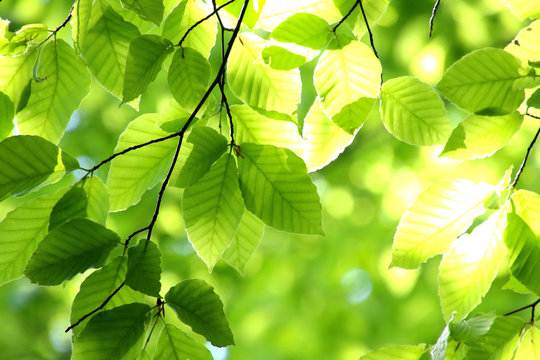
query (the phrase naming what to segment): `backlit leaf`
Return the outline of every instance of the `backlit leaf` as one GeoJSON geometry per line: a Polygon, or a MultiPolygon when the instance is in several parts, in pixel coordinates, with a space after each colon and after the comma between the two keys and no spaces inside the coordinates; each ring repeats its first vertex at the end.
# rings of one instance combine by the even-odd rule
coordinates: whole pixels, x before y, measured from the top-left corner
{"type": "MultiPolygon", "coordinates": [[[[391,0],[362,0],[362,4],[369,24],[371,28],[377,23],[385,12],[391,0]]],[[[355,34],[359,37],[361,37],[368,32],[359,6],[356,6],[355,10],[351,13],[347,19],[347,21],[353,29],[355,34]]],[[[332,0],[343,16],[345,16],[355,4],[355,0],[332,0]]]]}
{"type": "Polygon", "coordinates": [[[515,354],[515,359],[540,359],[540,330],[537,326],[533,326],[525,332],[522,337],[518,348],[515,354]]]}
{"type": "Polygon", "coordinates": [[[203,345],[194,341],[182,331],[170,324],[165,324],[159,337],[156,354],[153,359],[156,360],[181,360],[185,359],[194,360],[213,360],[212,356],[208,349],[203,345]]]}
{"type": "Polygon", "coordinates": [[[505,50],[520,59],[525,63],[528,61],[540,61],[540,21],[536,20],[521,30],[514,40],[506,46],[505,50]]]}
{"type": "Polygon", "coordinates": [[[270,65],[271,68],[278,70],[291,70],[297,68],[302,65],[306,62],[306,58],[304,56],[296,54],[282,47],[278,46],[271,46],[263,48],[261,55],[263,59],[266,64],[270,65]]]}
{"type": "Polygon", "coordinates": [[[514,353],[517,346],[518,335],[524,324],[523,320],[517,317],[511,316],[498,316],[494,321],[489,330],[486,334],[482,336],[472,345],[467,353],[467,359],[474,360],[499,359],[512,359],[514,353]]]}
{"type": "Polygon", "coordinates": [[[512,201],[516,214],[520,216],[527,224],[536,235],[540,235],[540,195],[534,192],[525,190],[519,190],[512,195],[512,201]]]}
{"type": "Polygon", "coordinates": [[[62,197],[55,205],[52,210],[49,222],[49,231],[63,224],[72,219],[86,217],[87,200],[87,196],[83,188],[76,186],[74,186],[62,196],[62,197]]]}
{"type": "Polygon", "coordinates": [[[341,14],[331,1],[323,0],[297,0],[295,1],[267,1],[258,20],[257,25],[268,30],[272,30],[288,18],[297,13],[307,13],[315,15],[324,19],[330,23],[339,21],[342,17],[341,14]]]}
{"type": "Polygon", "coordinates": [[[288,43],[297,43],[295,44],[315,49],[322,49],[327,42],[328,35],[331,29],[328,23],[323,19],[315,15],[307,13],[298,13],[293,15],[276,27],[272,32],[271,37],[281,42],[288,43]]]}
{"type": "Polygon", "coordinates": [[[122,5],[128,9],[134,11],[141,19],[153,22],[154,23],[159,26],[162,20],[163,16],[164,9],[163,0],[122,0],[122,5]]]}
{"type": "Polygon", "coordinates": [[[154,242],[143,239],[135,246],[130,248],[128,252],[128,267],[125,281],[128,286],[145,294],[156,297],[159,297],[159,293],[161,288],[160,277],[161,279],[161,255],[157,246],[154,242]]]}
{"type": "Polygon", "coordinates": [[[370,352],[360,357],[360,360],[419,360],[424,352],[425,346],[424,344],[414,346],[412,345],[405,345],[392,347],[388,347],[373,351],[370,352]]]}
{"type": "Polygon", "coordinates": [[[22,94],[24,89],[28,86],[33,74],[33,69],[37,56],[37,51],[31,50],[16,57],[0,56],[0,77],[0,91],[8,95],[15,106],[15,109],[18,109],[20,104],[22,94]]]}
{"type": "Polygon", "coordinates": [[[540,1],[536,0],[505,0],[506,4],[517,17],[523,20],[528,17],[535,18],[540,17],[540,1]]]}
{"type": "Polygon", "coordinates": [[[13,119],[15,110],[14,105],[10,98],[4,93],[0,92],[0,140],[3,139],[9,135],[13,128],[13,119]]]}
{"type": "Polygon", "coordinates": [[[88,202],[87,209],[87,214],[88,218],[100,224],[105,226],[110,205],[110,199],[108,189],[100,178],[96,176],[93,176],[85,180],[83,187],[86,193],[88,202]]]}

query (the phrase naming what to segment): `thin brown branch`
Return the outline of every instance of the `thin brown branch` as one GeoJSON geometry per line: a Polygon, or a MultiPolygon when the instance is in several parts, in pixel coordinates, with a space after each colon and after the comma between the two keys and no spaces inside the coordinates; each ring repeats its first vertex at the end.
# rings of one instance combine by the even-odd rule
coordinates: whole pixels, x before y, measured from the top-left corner
{"type": "Polygon", "coordinates": [[[356,1],[343,18],[333,27],[332,31],[335,33],[338,27],[347,20],[347,19],[353,12],[357,5],[358,6],[360,2],[359,0],[357,1],[356,1]]]}
{"type": "Polygon", "coordinates": [[[48,41],[51,37],[55,36],[58,32],[60,30],[65,27],[70,20],[72,16],[72,14],[75,8],[75,4],[73,4],[70,10],[68,15],[64,21],[54,30],[51,33],[48,37],[37,45],[38,46],[39,46],[48,41]]]}
{"type": "Polygon", "coordinates": [[[535,310],[537,305],[540,304],[540,299],[539,299],[534,302],[528,305],[524,306],[520,308],[504,314],[504,316],[508,316],[519,312],[530,308],[531,310],[531,323],[534,323],[535,319],[535,310]]]}
{"type": "Polygon", "coordinates": [[[536,133],[534,137],[528,147],[524,158],[521,164],[511,185],[512,188],[515,188],[526,165],[530,154],[540,134],[540,128],[539,128],[536,133]]]}
{"type": "Polygon", "coordinates": [[[360,7],[363,17],[369,36],[371,46],[374,52],[375,55],[379,60],[379,56],[376,49],[374,42],[373,34],[370,27],[365,11],[363,5],[362,0],[358,0],[357,3],[359,3],[360,7]]]}
{"type": "Polygon", "coordinates": [[[429,22],[429,37],[433,36],[432,35],[434,23],[435,16],[440,4],[440,0],[437,0],[432,10],[432,13],[429,22]]]}

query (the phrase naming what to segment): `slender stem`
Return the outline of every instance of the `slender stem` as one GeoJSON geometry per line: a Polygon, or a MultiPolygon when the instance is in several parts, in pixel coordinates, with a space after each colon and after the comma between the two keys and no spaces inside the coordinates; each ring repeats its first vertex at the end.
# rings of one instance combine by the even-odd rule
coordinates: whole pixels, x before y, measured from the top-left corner
{"type": "Polygon", "coordinates": [[[536,306],[540,303],[540,299],[537,300],[531,304],[527,305],[513,311],[504,314],[504,316],[508,316],[519,312],[525,310],[529,308],[531,308],[531,322],[534,323],[535,319],[535,312],[536,306]]]}
{"type": "Polygon", "coordinates": [[[517,172],[514,180],[511,185],[512,188],[516,187],[516,186],[525,167],[532,149],[534,146],[540,134],[540,128],[539,128],[536,133],[534,137],[529,145],[527,149],[526,154],[517,172]]]}
{"type": "Polygon", "coordinates": [[[538,116],[528,113],[527,113],[524,115],[531,117],[535,119],[539,119],[540,121],[540,116],[538,116]]]}
{"type": "Polygon", "coordinates": [[[432,10],[432,13],[429,22],[429,37],[433,36],[432,35],[433,28],[435,16],[440,4],[440,0],[437,0],[432,10]]]}
{"type": "Polygon", "coordinates": [[[39,46],[46,42],[52,37],[56,35],[58,31],[65,27],[71,18],[74,10],[75,8],[75,3],[74,3],[71,8],[68,15],[64,21],[54,30],[51,33],[48,37],[37,45],[38,46],[39,46]]]}
{"type": "Polygon", "coordinates": [[[379,59],[379,56],[376,49],[374,42],[373,34],[370,27],[365,11],[363,5],[362,0],[358,0],[357,2],[360,6],[364,21],[368,31],[370,42],[372,48],[376,57],[379,59]]]}
{"type": "Polygon", "coordinates": [[[350,16],[356,7],[360,2],[361,1],[357,0],[349,10],[345,16],[336,24],[332,30],[334,33],[340,25],[345,22],[348,17],[350,16]]]}

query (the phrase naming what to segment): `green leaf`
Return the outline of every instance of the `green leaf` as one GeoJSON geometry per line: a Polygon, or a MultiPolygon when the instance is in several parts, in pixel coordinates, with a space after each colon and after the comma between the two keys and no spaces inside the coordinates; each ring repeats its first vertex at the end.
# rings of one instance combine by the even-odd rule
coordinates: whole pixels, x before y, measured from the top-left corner
{"type": "Polygon", "coordinates": [[[497,274],[506,254],[506,249],[504,245],[504,232],[506,225],[506,213],[503,209],[493,214],[483,223],[478,226],[469,234],[464,234],[457,239],[448,253],[444,255],[440,265],[439,280],[439,295],[444,317],[449,318],[453,313],[456,321],[462,320],[477,306],[488,291],[497,274]]]}
{"type": "Polygon", "coordinates": [[[390,347],[383,348],[378,350],[372,351],[360,357],[360,360],[419,360],[424,352],[425,348],[425,344],[414,345],[405,345],[390,347]]]}
{"type": "MultiPolygon", "coordinates": [[[[437,341],[430,351],[430,356],[431,354],[430,360],[445,360],[446,351],[447,349],[449,336],[450,334],[449,327],[447,324],[443,330],[437,341]]],[[[451,316],[448,322],[451,323],[454,316],[451,316]]]]}
{"type": "Polygon", "coordinates": [[[21,136],[8,137],[0,142],[0,201],[12,194],[15,194],[32,189],[47,179],[55,170],[57,163],[59,149],[53,144],[37,136],[21,136]]]}
{"type": "MultiPolygon", "coordinates": [[[[380,19],[385,12],[391,0],[363,0],[362,3],[368,22],[372,28],[380,19]]],[[[347,21],[353,28],[355,34],[360,38],[368,32],[359,6],[356,6],[355,10],[351,13],[347,19],[347,21]]],[[[354,5],[356,0],[333,0],[334,3],[344,17],[354,5]]]]}
{"type": "MultiPolygon", "coordinates": [[[[246,11],[242,22],[250,28],[253,29],[261,12],[262,12],[264,5],[265,7],[266,0],[261,0],[257,1],[248,2],[246,11]]],[[[226,6],[225,9],[228,12],[238,18],[241,11],[243,7],[243,2],[234,2],[226,6]]],[[[217,0],[215,4],[219,6],[224,4],[229,0],[217,0]]]]}
{"type": "Polygon", "coordinates": [[[514,81],[523,78],[520,69],[521,65],[517,58],[501,49],[487,48],[471,52],[460,59],[447,69],[442,79],[437,86],[445,97],[460,107],[471,112],[483,115],[502,115],[514,112],[524,100],[524,91],[513,87],[514,81]]]}
{"type": "Polygon", "coordinates": [[[84,189],[80,187],[75,186],[65,193],[59,201],[55,205],[52,210],[49,222],[49,231],[50,231],[74,218],[82,218],[86,217],[88,200],[84,189]]]}
{"type": "Polygon", "coordinates": [[[410,269],[416,268],[431,257],[448,251],[453,241],[471,225],[474,219],[485,211],[484,203],[491,195],[496,187],[483,183],[477,184],[467,180],[460,179],[442,180],[432,185],[419,195],[402,217],[394,238],[392,254],[392,266],[410,269]]]}
{"type": "Polygon", "coordinates": [[[143,337],[147,313],[151,310],[149,305],[138,303],[124,305],[110,310],[101,312],[93,317],[88,323],[86,327],[74,341],[72,359],[75,360],[91,360],[98,359],[107,360],[134,359],[140,350],[136,345],[143,337]]]}
{"type": "Polygon", "coordinates": [[[243,33],[238,36],[241,41],[235,42],[228,63],[228,80],[231,90],[242,100],[247,104],[255,108],[287,114],[292,114],[300,102],[301,83],[299,70],[284,71],[276,70],[265,64],[260,60],[261,54],[266,44],[264,40],[250,33],[243,33]]]}
{"type": "Polygon", "coordinates": [[[291,70],[299,67],[305,63],[306,59],[304,56],[296,54],[286,49],[279,46],[271,46],[263,48],[261,55],[265,63],[266,64],[270,65],[271,68],[278,70],[291,70]]]}
{"type": "Polygon", "coordinates": [[[517,350],[515,354],[514,359],[540,359],[540,329],[533,325],[530,329],[525,332],[521,338],[521,341],[517,350]]]}
{"type": "Polygon", "coordinates": [[[529,289],[513,276],[510,276],[509,280],[503,285],[502,289],[509,290],[511,290],[516,293],[521,294],[530,294],[531,292],[529,289]]]}
{"type": "Polygon", "coordinates": [[[443,144],[451,133],[451,127],[446,115],[445,107],[442,100],[432,87],[411,76],[405,76],[386,81],[381,89],[381,118],[387,130],[399,139],[410,144],[419,146],[443,144]]]}
{"type": "Polygon", "coordinates": [[[163,0],[122,0],[122,5],[128,9],[134,11],[141,19],[145,20],[150,21],[159,26],[162,20],[163,16],[164,9],[163,0]]]}
{"type": "Polygon", "coordinates": [[[352,135],[354,135],[357,129],[358,129],[363,125],[369,114],[373,106],[376,102],[374,98],[363,97],[356,101],[350,104],[345,105],[332,119],[334,123],[347,132],[352,135]]]}
{"type": "Polygon", "coordinates": [[[161,255],[157,246],[154,242],[143,239],[135,247],[131,247],[128,252],[128,268],[125,281],[128,286],[145,294],[156,297],[160,297],[159,294],[161,288],[161,284],[160,280],[161,276],[161,255]]]}
{"type": "Polygon", "coordinates": [[[506,46],[505,50],[520,59],[526,66],[528,62],[536,62],[540,61],[540,21],[536,20],[521,30],[512,42],[506,46]]]}
{"type": "Polygon", "coordinates": [[[40,55],[37,70],[37,79],[31,83],[31,93],[27,105],[17,116],[17,127],[21,134],[39,135],[56,144],[63,134],[72,114],[78,107],[82,99],[89,92],[90,77],[86,66],[69,45],[62,40],[47,42],[40,55]]]}
{"type": "Polygon", "coordinates": [[[313,49],[319,50],[323,48],[327,42],[327,39],[331,29],[328,23],[323,19],[315,15],[307,13],[297,13],[290,17],[275,28],[271,33],[271,37],[281,42],[288,43],[293,43],[313,49]]]}
{"type": "Polygon", "coordinates": [[[171,184],[177,187],[183,188],[188,187],[196,183],[203,175],[207,173],[211,166],[225,151],[227,147],[227,139],[209,127],[196,127],[191,130],[186,142],[182,144],[181,151],[171,178],[171,184]]]}
{"type": "Polygon", "coordinates": [[[353,133],[353,127],[361,126],[371,107],[366,105],[365,100],[358,102],[361,98],[374,98],[378,96],[381,79],[381,64],[369,46],[358,41],[353,41],[341,49],[325,51],[316,66],[314,74],[314,82],[317,93],[321,99],[321,106],[325,113],[340,126],[344,126],[344,130],[353,133]],[[344,110],[345,105],[354,104],[349,109],[344,110]],[[340,113],[337,120],[333,118],[340,113]],[[355,119],[360,115],[360,120],[355,119]]]}
{"type": "Polygon", "coordinates": [[[513,276],[517,279],[529,289],[540,296],[540,279],[538,275],[540,272],[540,263],[538,260],[540,257],[540,236],[536,236],[526,222],[517,215],[510,213],[507,218],[508,224],[505,235],[504,240],[509,252],[510,269],[513,276]]]}
{"type": "MultiPolygon", "coordinates": [[[[118,211],[123,210],[139,202],[146,190],[156,185],[165,175],[171,163],[177,139],[171,139],[155,143],[133,151],[118,157],[112,161],[107,183],[110,194],[111,211],[118,211]]],[[[131,122],[120,137],[115,152],[121,151],[129,147],[169,135],[164,131],[155,125],[159,118],[159,114],[143,114],[131,122]]]]}
{"type": "Polygon", "coordinates": [[[197,279],[190,279],[181,282],[169,290],[165,297],[167,303],[176,313],[180,320],[191,327],[193,331],[202,335],[215,346],[222,347],[229,345],[234,345],[234,340],[227,320],[223,311],[223,305],[218,295],[215,293],[213,288],[203,280],[197,279]]]}
{"type": "MultiPolygon", "coordinates": [[[[122,98],[122,92],[124,84],[124,75],[130,42],[141,34],[133,24],[127,22],[110,7],[107,6],[91,27],[88,30],[81,45],[82,54],[91,72],[105,88],[118,98],[122,98]]],[[[95,7],[102,6],[96,3],[95,7]]]]}
{"type": "Polygon", "coordinates": [[[21,29],[14,33],[9,32],[5,34],[4,39],[0,40],[0,56],[16,56],[22,54],[27,51],[31,45],[38,44],[46,39],[48,35],[48,30],[46,26],[42,24],[28,24],[21,27],[21,29]]]}
{"type": "Polygon", "coordinates": [[[235,132],[235,140],[239,145],[248,142],[272,145],[287,148],[294,152],[299,156],[302,154],[303,140],[299,133],[296,124],[286,121],[276,120],[261,114],[246,105],[233,105],[231,108],[235,132]]]}
{"type": "Polygon", "coordinates": [[[302,156],[309,172],[315,171],[325,166],[338,157],[344,150],[348,146],[352,143],[354,136],[348,133],[331,121],[328,117],[322,110],[317,100],[310,109],[304,120],[303,133],[303,137],[305,140],[304,151],[302,156]]]}
{"type": "Polygon", "coordinates": [[[527,100],[527,107],[531,107],[533,108],[540,109],[540,89],[538,89],[532,94],[531,94],[527,100]]]}
{"type": "Polygon", "coordinates": [[[81,46],[85,41],[88,30],[88,26],[90,22],[92,11],[93,0],[78,0],[75,4],[72,12],[72,16],[70,21],[72,28],[72,36],[75,48],[79,53],[81,50],[81,46]]]}
{"type": "Polygon", "coordinates": [[[297,0],[295,1],[267,1],[260,15],[257,23],[258,27],[270,30],[272,30],[288,18],[297,13],[309,13],[321,17],[329,23],[338,21],[343,17],[331,1],[297,0]]]}
{"type": "Polygon", "coordinates": [[[536,235],[540,235],[540,195],[531,191],[523,190],[519,190],[513,194],[511,198],[513,203],[516,214],[520,216],[527,224],[536,235]]]}
{"type": "Polygon", "coordinates": [[[480,158],[490,156],[509,142],[512,137],[520,128],[523,118],[518,112],[512,114],[503,116],[483,116],[472,114],[465,118],[453,131],[440,156],[444,156],[456,160],[460,160],[480,158]]]}
{"type": "MultiPolygon", "coordinates": [[[[183,0],[176,6],[164,22],[162,36],[170,40],[172,43],[177,44],[190,27],[213,11],[212,6],[210,2],[204,2],[200,0],[183,0]]],[[[212,16],[192,30],[181,46],[193,48],[207,58],[209,55],[217,35],[217,22],[216,17],[212,16]]]]}
{"type": "MultiPolygon", "coordinates": [[[[123,283],[126,276],[127,266],[125,259],[122,257],[117,257],[101,269],[95,271],[86,278],[82,283],[79,291],[75,297],[71,308],[70,323],[73,324],[87,314],[96,309],[123,283]]],[[[103,309],[108,310],[123,305],[135,302],[141,302],[144,295],[124,285],[110,300],[103,309]]],[[[79,325],[73,329],[74,334],[78,335],[84,328],[89,319],[86,319],[79,325]]]]}
{"type": "Polygon", "coordinates": [[[156,35],[146,34],[133,39],[130,44],[127,57],[123,91],[122,90],[123,102],[127,102],[136,98],[144,92],[149,84],[154,80],[161,69],[165,59],[172,50],[172,43],[166,39],[156,35]]]}
{"type": "Polygon", "coordinates": [[[533,0],[505,0],[506,4],[510,7],[511,11],[519,18],[523,20],[529,17],[536,18],[540,17],[540,2],[533,0]]]}
{"type": "Polygon", "coordinates": [[[107,187],[100,178],[96,176],[92,176],[84,181],[83,188],[86,193],[88,202],[87,209],[87,214],[88,218],[100,224],[105,226],[110,205],[110,199],[107,187]]]}
{"type": "Polygon", "coordinates": [[[8,95],[14,104],[15,109],[19,109],[23,92],[32,78],[34,64],[37,57],[37,51],[32,50],[15,57],[7,57],[0,56],[0,77],[0,91],[8,95]]]}
{"type": "Polygon", "coordinates": [[[308,175],[305,163],[290,150],[269,145],[259,145],[251,143],[243,143],[240,152],[242,156],[238,158],[239,168],[240,184],[246,207],[264,222],[269,225],[278,229],[290,232],[313,234],[323,234],[320,201],[316,189],[308,175]]]}
{"type": "Polygon", "coordinates": [[[185,47],[177,50],[174,55],[169,69],[168,78],[169,87],[173,96],[182,107],[191,112],[195,109],[207,90],[211,71],[210,64],[206,58],[198,52],[191,48],[185,47]]]}
{"type": "Polygon", "coordinates": [[[495,315],[491,314],[475,314],[468,319],[457,322],[451,322],[449,325],[451,337],[455,340],[470,345],[474,345],[480,337],[484,335],[488,332],[495,320],[495,315]]]}
{"type": "Polygon", "coordinates": [[[498,316],[494,321],[489,330],[486,334],[482,336],[472,345],[467,353],[467,359],[473,360],[500,359],[511,359],[517,345],[516,338],[524,324],[523,320],[519,318],[511,316],[498,316]],[[503,355],[510,355],[507,357],[501,355],[503,355]]]}
{"type": "Polygon", "coordinates": [[[203,345],[194,341],[182,331],[170,324],[165,324],[159,338],[157,346],[157,351],[153,359],[156,360],[207,360],[213,360],[212,356],[208,349],[203,345]]]}
{"type": "Polygon", "coordinates": [[[33,282],[42,285],[56,285],[91,267],[98,267],[102,265],[109,253],[120,241],[118,235],[102,226],[87,219],[74,219],[49,232],[45,238],[40,242],[37,249],[32,256],[25,269],[25,275],[33,282]]]}
{"type": "Polygon", "coordinates": [[[182,206],[188,237],[197,253],[206,263],[211,272],[223,252],[230,244],[235,234],[243,212],[242,196],[239,189],[236,165],[234,157],[229,154],[224,154],[197,183],[186,189],[183,197],[182,206]]]}
{"type": "Polygon", "coordinates": [[[0,92],[0,140],[8,136],[11,132],[13,128],[14,105],[10,98],[4,93],[0,92]]]}
{"type": "Polygon", "coordinates": [[[244,210],[235,235],[230,245],[221,257],[241,274],[243,275],[245,268],[256,248],[263,234],[264,225],[257,217],[247,210],[244,210]]]}
{"type": "Polygon", "coordinates": [[[48,227],[50,214],[54,205],[62,195],[64,191],[60,192],[30,200],[22,204],[7,214],[0,224],[0,284],[13,280],[23,275],[24,268],[38,244],[46,236],[48,227]]]}

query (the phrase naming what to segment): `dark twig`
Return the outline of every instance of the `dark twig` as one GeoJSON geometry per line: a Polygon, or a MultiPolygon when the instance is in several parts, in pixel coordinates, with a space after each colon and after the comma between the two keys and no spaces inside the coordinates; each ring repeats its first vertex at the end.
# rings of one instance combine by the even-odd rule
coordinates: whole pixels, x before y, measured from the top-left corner
{"type": "Polygon", "coordinates": [[[48,37],[37,45],[38,46],[39,46],[46,42],[52,37],[56,35],[58,31],[67,25],[67,24],[70,20],[72,16],[72,14],[75,8],[75,4],[74,3],[70,10],[68,15],[64,21],[54,30],[51,33],[48,37]]]}
{"type": "Polygon", "coordinates": [[[369,36],[371,46],[374,52],[375,56],[379,59],[379,56],[376,49],[374,42],[373,34],[370,27],[364,8],[362,2],[362,0],[358,0],[357,3],[359,3],[365,24],[367,28],[369,36]]]}
{"type": "Polygon", "coordinates": [[[527,113],[524,115],[531,117],[535,119],[539,119],[540,121],[540,116],[538,116],[528,113],[527,113]]]}
{"type": "Polygon", "coordinates": [[[513,189],[517,184],[524,169],[532,149],[534,146],[540,134],[540,128],[539,128],[536,133],[533,139],[529,145],[527,149],[526,154],[517,172],[514,180],[511,185],[513,189]]]}
{"type": "Polygon", "coordinates": [[[531,323],[534,323],[535,319],[535,312],[536,306],[540,303],[540,299],[537,300],[531,304],[524,306],[518,309],[505,314],[504,315],[504,316],[508,316],[519,312],[525,310],[529,308],[531,308],[531,323]]]}
{"type": "Polygon", "coordinates": [[[89,317],[100,310],[104,308],[107,304],[121,289],[125,284],[125,281],[120,284],[120,286],[115,289],[105,300],[101,305],[89,313],[88,313],[82,317],[76,322],[68,327],[65,331],[66,333],[70,330],[73,329],[89,317]]]}
{"type": "MultiPolygon", "coordinates": [[[[230,4],[237,0],[231,0],[216,8],[209,14],[205,17],[193,24],[185,33],[177,45],[177,46],[181,47],[184,41],[190,32],[196,28],[196,27],[202,23],[207,20],[215,14],[221,9],[225,7],[230,4]]],[[[219,19],[219,14],[218,17],[219,19]]]]}
{"type": "Polygon", "coordinates": [[[433,28],[435,16],[436,16],[436,13],[440,4],[440,0],[437,0],[432,10],[432,13],[429,22],[429,37],[433,36],[432,35],[433,28]]]}
{"type": "Polygon", "coordinates": [[[339,26],[347,20],[347,19],[352,13],[356,7],[360,2],[360,0],[357,0],[350,9],[344,17],[333,27],[332,31],[335,33],[335,32],[339,26]]]}

